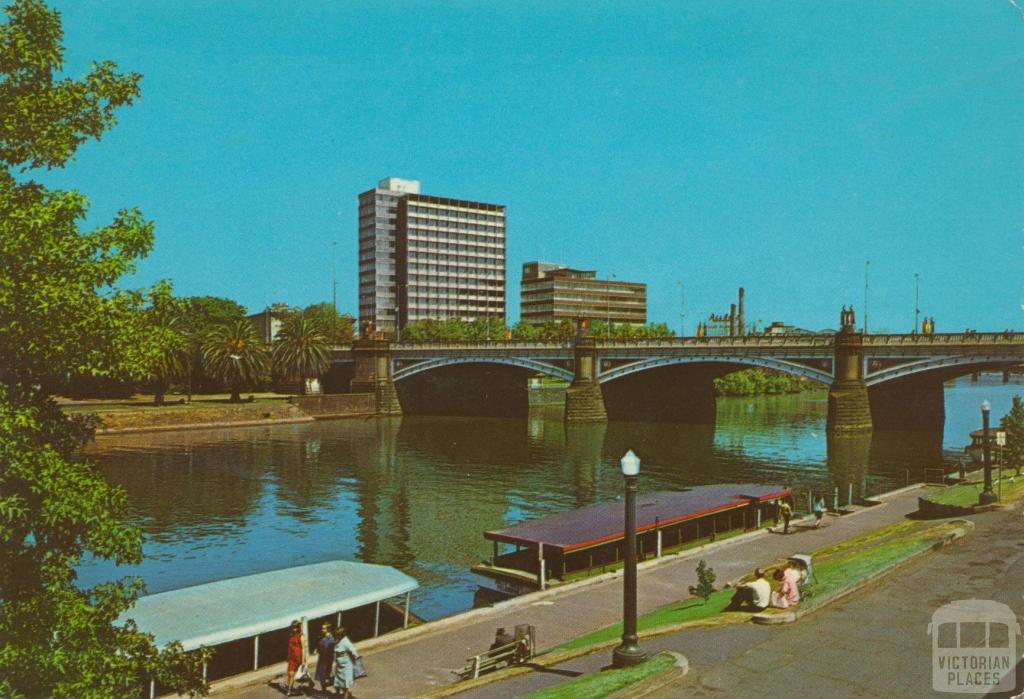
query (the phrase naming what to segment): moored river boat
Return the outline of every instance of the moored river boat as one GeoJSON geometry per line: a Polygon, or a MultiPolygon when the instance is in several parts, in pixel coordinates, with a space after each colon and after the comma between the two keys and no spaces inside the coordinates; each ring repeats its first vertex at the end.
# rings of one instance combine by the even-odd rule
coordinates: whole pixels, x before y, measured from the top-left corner
{"type": "MultiPolygon", "coordinates": [[[[541,590],[614,569],[621,565],[624,539],[623,501],[613,501],[523,522],[504,529],[483,532],[484,537],[493,543],[493,557],[472,567],[475,578],[483,590],[506,597],[541,590]]],[[[637,552],[640,560],[661,556],[761,527],[777,518],[779,502],[792,496],[792,490],[783,486],[748,484],[716,484],[679,491],[662,491],[637,498],[637,552]]]]}

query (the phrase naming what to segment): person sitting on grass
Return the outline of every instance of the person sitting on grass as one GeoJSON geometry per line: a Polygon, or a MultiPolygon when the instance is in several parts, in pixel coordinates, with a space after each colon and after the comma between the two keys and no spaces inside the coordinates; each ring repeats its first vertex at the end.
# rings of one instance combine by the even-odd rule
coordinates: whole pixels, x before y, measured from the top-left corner
{"type": "Polygon", "coordinates": [[[800,574],[795,569],[787,568],[778,568],[773,575],[773,579],[780,583],[779,590],[771,594],[771,606],[778,608],[785,609],[798,603],[800,598],[797,583],[800,574]]]}
{"type": "Polygon", "coordinates": [[[769,606],[771,595],[771,586],[762,570],[759,568],[754,571],[754,580],[738,585],[735,593],[726,609],[728,611],[739,611],[745,607],[756,612],[762,611],[769,606]]]}

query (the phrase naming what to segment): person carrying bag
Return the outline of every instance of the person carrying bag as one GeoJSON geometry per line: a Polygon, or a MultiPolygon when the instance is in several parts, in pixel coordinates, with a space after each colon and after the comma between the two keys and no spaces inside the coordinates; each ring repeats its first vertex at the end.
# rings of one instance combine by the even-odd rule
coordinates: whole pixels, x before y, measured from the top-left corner
{"type": "Polygon", "coordinates": [[[338,626],[336,634],[336,643],[334,651],[334,686],[345,699],[349,699],[355,679],[366,676],[366,671],[361,657],[348,637],[344,627],[338,626]]]}

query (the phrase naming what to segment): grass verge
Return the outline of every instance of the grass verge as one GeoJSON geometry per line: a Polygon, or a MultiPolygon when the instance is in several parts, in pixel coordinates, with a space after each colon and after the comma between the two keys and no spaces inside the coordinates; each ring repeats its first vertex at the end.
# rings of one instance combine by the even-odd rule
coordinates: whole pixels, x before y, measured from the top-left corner
{"type": "MultiPolygon", "coordinates": [[[[919,522],[901,522],[812,553],[815,583],[804,588],[806,596],[818,602],[866,579],[946,538],[958,526],[952,523],[928,526],[919,522]]],[[[706,603],[701,599],[693,598],[659,608],[638,617],[638,630],[642,632],[687,624],[700,625],[704,623],[718,625],[747,622],[751,616],[748,612],[725,612],[734,592],[731,588],[714,592],[706,603]]],[[[622,635],[621,623],[582,636],[554,648],[553,652],[569,651],[608,642],[622,635]]]]}
{"type": "MultiPolygon", "coordinates": [[[[944,488],[928,495],[926,499],[935,504],[959,507],[971,507],[977,504],[979,495],[982,491],[984,485],[980,482],[970,482],[944,488]]],[[[1002,482],[1001,502],[1008,502],[1018,499],[1024,494],[1024,477],[1012,477],[1004,475],[1002,482]]],[[[993,489],[998,495],[1000,491],[1000,479],[993,479],[993,489]]]]}
{"type": "Polygon", "coordinates": [[[642,664],[634,667],[606,671],[591,675],[585,675],[542,691],[525,695],[529,699],[576,699],[580,697],[596,698],[607,696],[632,685],[669,670],[675,665],[676,659],[671,655],[663,653],[652,657],[642,664]]]}

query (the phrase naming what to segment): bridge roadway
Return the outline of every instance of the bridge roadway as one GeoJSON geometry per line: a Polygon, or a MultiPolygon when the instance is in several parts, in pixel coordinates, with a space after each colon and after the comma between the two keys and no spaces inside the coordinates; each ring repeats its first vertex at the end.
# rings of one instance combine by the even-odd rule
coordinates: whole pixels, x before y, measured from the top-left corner
{"type": "MultiPolygon", "coordinates": [[[[522,388],[524,377],[539,374],[571,382],[586,410],[576,411],[587,419],[604,419],[607,405],[607,417],[633,416],[641,419],[706,420],[713,378],[747,367],[770,369],[820,383],[831,388],[830,427],[846,424],[852,429],[870,428],[869,406],[876,424],[881,417],[888,427],[932,429],[943,424],[942,383],[959,375],[986,370],[1004,370],[1024,363],[1024,332],[863,335],[846,326],[836,334],[710,337],[621,340],[589,336],[577,341],[482,341],[411,344],[358,340],[353,346],[334,348],[334,360],[340,366],[355,360],[355,378],[364,391],[374,380],[388,381],[405,412],[422,412],[413,405],[436,404],[439,397],[480,393],[493,400],[522,388]],[[678,403],[680,395],[687,395],[688,408],[664,409],[665,404],[678,403]],[[377,361],[359,366],[358,355],[371,351],[377,361]],[[909,422],[904,414],[910,411],[923,413],[909,422]]],[[[480,414],[463,400],[458,407],[480,414]]]]}

